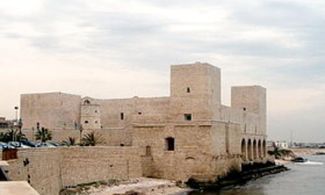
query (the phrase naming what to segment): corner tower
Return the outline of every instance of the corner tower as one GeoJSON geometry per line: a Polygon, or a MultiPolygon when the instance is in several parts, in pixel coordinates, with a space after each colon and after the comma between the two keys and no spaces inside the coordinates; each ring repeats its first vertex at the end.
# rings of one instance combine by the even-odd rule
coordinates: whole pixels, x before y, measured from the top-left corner
{"type": "Polygon", "coordinates": [[[259,119],[259,133],[266,134],[266,89],[260,86],[236,86],[231,88],[231,107],[234,108],[244,111],[254,113],[258,115],[259,119]]]}
{"type": "Polygon", "coordinates": [[[81,116],[80,118],[83,129],[88,130],[96,130],[101,129],[101,120],[100,105],[95,102],[96,101],[88,97],[86,97],[82,99],[81,110],[81,116]]]}
{"type": "Polygon", "coordinates": [[[200,120],[209,120],[213,118],[216,110],[217,106],[221,104],[221,80],[220,69],[207,63],[197,62],[193,64],[173,65],[171,67],[171,86],[170,90],[171,96],[170,119],[179,121],[182,120],[191,120],[195,121],[200,120]]]}

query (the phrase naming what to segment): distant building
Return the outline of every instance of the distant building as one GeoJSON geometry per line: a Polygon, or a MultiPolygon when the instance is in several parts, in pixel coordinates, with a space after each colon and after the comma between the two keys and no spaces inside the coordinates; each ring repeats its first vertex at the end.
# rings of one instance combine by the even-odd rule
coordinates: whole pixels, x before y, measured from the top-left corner
{"type": "Polygon", "coordinates": [[[13,122],[9,120],[5,120],[7,119],[4,117],[0,117],[0,129],[6,129],[10,128],[13,124],[13,122]]]}
{"type": "Polygon", "coordinates": [[[283,149],[288,149],[289,147],[289,146],[287,142],[288,141],[276,141],[275,144],[276,147],[283,149]]]}

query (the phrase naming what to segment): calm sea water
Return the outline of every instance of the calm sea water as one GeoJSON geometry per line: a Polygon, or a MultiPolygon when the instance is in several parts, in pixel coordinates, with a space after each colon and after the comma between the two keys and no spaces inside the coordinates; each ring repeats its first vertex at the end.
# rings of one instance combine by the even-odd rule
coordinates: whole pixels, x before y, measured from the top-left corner
{"type": "Polygon", "coordinates": [[[325,195],[325,156],[323,155],[321,156],[306,156],[310,162],[302,164],[290,164],[286,165],[292,170],[289,171],[273,175],[266,176],[250,182],[242,186],[238,186],[231,189],[226,189],[221,191],[215,192],[192,192],[188,195],[238,195],[236,194],[245,195],[300,195],[325,195]]]}

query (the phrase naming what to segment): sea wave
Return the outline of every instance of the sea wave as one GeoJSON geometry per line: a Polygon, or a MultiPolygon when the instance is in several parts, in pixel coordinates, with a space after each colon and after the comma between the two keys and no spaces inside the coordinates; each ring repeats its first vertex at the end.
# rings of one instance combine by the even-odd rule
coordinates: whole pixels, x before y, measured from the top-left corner
{"type": "Polygon", "coordinates": [[[307,165],[321,165],[325,164],[322,162],[308,161],[301,163],[296,163],[294,164],[307,165]]]}

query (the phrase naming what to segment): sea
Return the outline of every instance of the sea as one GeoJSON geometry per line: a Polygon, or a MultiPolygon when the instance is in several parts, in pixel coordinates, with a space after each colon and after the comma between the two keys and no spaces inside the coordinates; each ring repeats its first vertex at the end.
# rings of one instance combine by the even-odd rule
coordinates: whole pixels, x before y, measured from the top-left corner
{"type": "Polygon", "coordinates": [[[303,156],[309,160],[304,163],[290,163],[285,165],[291,170],[273,175],[269,175],[255,180],[250,181],[246,184],[225,189],[218,191],[206,192],[200,191],[189,192],[188,195],[255,195],[325,195],[325,155],[315,155],[311,156],[303,156]]]}

